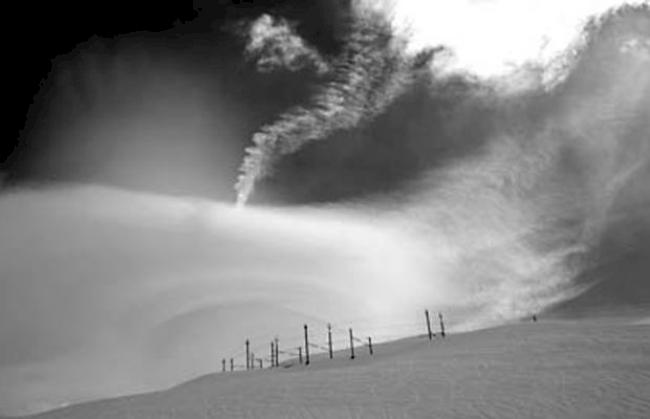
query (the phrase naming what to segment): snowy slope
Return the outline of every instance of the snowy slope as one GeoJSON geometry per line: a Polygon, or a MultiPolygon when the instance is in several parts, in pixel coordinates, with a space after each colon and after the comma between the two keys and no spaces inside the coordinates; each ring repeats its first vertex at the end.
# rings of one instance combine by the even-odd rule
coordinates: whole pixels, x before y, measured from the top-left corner
{"type": "Polygon", "coordinates": [[[372,359],[364,348],[357,348],[357,359],[351,361],[345,352],[336,352],[334,360],[316,356],[309,367],[286,363],[285,367],[272,370],[215,374],[202,377],[166,391],[82,404],[33,416],[44,419],[127,418],[131,419],[162,418],[399,418],[466,417],[517,418],[528,417],[577,418],[650,417],[650,325],[643,322],[612,318],[580,321],[543,320],[537,323],[511,325],[438,339],[431,342],[421,337],[403,340],[376,346],[372,359]]]}

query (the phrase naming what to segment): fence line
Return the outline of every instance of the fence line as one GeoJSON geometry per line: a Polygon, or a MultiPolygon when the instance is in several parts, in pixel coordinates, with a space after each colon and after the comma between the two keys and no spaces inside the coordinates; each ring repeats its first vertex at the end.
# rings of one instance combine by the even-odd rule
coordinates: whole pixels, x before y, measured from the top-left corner
{"type": "MultiPolygon", "coordinates": [[[[374,333],[372,333],[373,339],[376,343],[392,340],[409,336],[414,336],[423,333],[422,324],[414,322],[396,322],[378,325],[374,324],[371,327],[374,333]],[[394,333],[394,329],[400,329],[405,331],[401,333],[394,333]],[[381,332],[387,329],[391,332],[381,332]]],[[[268,342],[277,334],[271,333],[266,333],[262,335],[257,335],[250,338],[250,350],[259,353],[268,353],[268,342]]],[[[332,339],[332,345],[338,347],[347,345],[348,339],[348,332],[347,328],[332,325],[332,331],[337,332],[332,339]]],[[[239,344],[226,353],[226,358],[236,357],[237,358],[245,356],[245,350],[243,345],[239,344]]],[[[310,332],[310,341],[319,343],[323,347],[327,346],[329,342],[319,339],[321,333],[316,334],[310,332]]],[[[327,329],[321,334],[324,338],[327,334],[327,329]]],[[[320,321],[316,322],[327,326],[327,323],[320,321]]]]}
{"type": "MultiPolygon", "coordinates": [[[[369,356],[374,355],[373,343],[388,341],[409,336],[424,336],[431,340],[438,335],[434,332],[429,310],[424,310],[425,318],[423,323],[404,322],[380,325],[373,325],[372,329],[376,332],[382,329],[389,329],[393,331],[397,328],[402,328],[406,332],[399,334],[388,334],[376,333],[372,335],[361,334],[364,338],[356,337],[352,327],[345,328],[318,321],[326,327],[322,335],[311,330],[307,324],[303,325],[304,335],[304,341],[302,346],[294,347],[290,345],[288,350],[279,350],[280,340],[277,334],[266,334],[261,337],[255,336],[255,342],[265,341],[267,343],[260,343],[252,344],[253,340],[249,338],[243,340],[244,344],[228,353],[227,357],[221,359],[221,371],[225,373],[229,371],[263,369],[265,360],[268,369],[281,366],[280,354],[284,356],[284,363],[297,357],[300,363],[306,365],[310,364],[312,355],[328,354],[330,359],[334,358],[334,351],[349,350],[349,359],[356,359],[355,342],[363,348],[367,347],[369,356]],[[246,359],[244,364],[235,363],[234,359],[242,356],[246,359]],[[255,356],[254,354],[267,353],[270,341],[270,357],[264,356],[255,356]],[[337,336],[333,337],[332,332],[336,332],[337,336]],[[344,339],[341,335],[347,335],[344,339]]],[[[439,336],[445,339],[446,333],[443,314],[438,311],[439,336]]]]}

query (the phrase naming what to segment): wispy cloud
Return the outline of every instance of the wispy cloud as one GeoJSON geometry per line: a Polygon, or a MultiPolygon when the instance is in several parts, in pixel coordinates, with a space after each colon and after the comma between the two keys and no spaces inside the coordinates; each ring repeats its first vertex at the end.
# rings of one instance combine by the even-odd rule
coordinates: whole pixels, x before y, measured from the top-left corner
{"type": "Polygon", "coordinates": [[[263,14],[249,25],[247,32],[248,43],[245,48],[246,57],[255,62],[259,71],[266,72],[282,69],[292,71],[296,71],[306,68],[311,68],[321,75],[326,73],[330,70],[330,66],[317,50],[299,35],[295,29],[295,25],[283,18],[275,18],[267,14],[263,14]]]}
{"type": "Polygon", "coordinates": [[[272,170],[274,163],[282,156],[295,152],[308,142],[324,139],[334,131],[351,128],[378,115],[416,80],[423,70],[428,74],[428,66],[433,56],[434,50],[426,50],[414,55],[403,54],[404,40],[393,34],[391,26],[380,14],[365,12],[357,16],[340,57],[335,60],[332,67],[332,81],[323,84],[307,105],[293,108],[280,115],[275,122],[261,127],[252,139],[254,146],[246,149],[247,154],[240,168],[241,173],[236,186],[238,203],[243,204],[248,200],[257,181],[267,176],[272,170]]]}

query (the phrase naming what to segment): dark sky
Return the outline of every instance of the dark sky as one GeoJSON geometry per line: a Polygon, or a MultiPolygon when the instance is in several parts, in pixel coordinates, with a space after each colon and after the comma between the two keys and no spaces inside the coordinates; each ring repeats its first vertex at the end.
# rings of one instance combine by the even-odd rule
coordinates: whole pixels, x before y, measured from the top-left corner
{"type": "MultiPolygon", "coordinates": [[[[227,201],[234,200],[233,187],[244,151],[259,127],[270,122],[292,105],[305,104],[320,81],[311,71],[260,73],[244,56],[245,43],[236,27],[265,13],[296,23],[296,32],[327,58],[339,54],[349,27],[349,0],[325,1],[256,1],[194,0],[167,6],[152,2],[104,2],[85,7],[12,5],[7,14],[17,23],[6,53],[9,73],[5,99],[9,111],[0,151],[0,174],[7,184],[58,182],[98,183],[166,193],[196,195],[227,201]]],[[[599,80],[607,67],[602,59],[586,55],[585,62],[573,80],[548,95],[532,91],[505,102],[492,95],[475,95],[483,87],[463,77],[431,86],[431,80],[423,80],[369,123],[331,134],[326,141],[312,143],[279,161],[273,175],[262,181],[253,197],[254,202],[294,203],[339,201],[357,197],[399,190],[425,172],[452,159],[477,152],[493,134],[525,134],[537,131],[561,103],[590,89],[589,80],[599,80]]]]}
{"type": "Polygon", "coordinates": [[[290,106],[304,100],[312,89],[313,75],[306,72],[261,74],[243,58],[244,40],[236,33],[236,23],[253,20],[264,12],[300,23],[299,34],[326,54],[335,54],[340,47],[340,35],[346,19],[346,2],[257,1],[253,2],[213,1],[177,2],[164,6],[156,2],[103,2],[84,7],[66,6],[11,6],[9,13],[22,33],[13,33],[7,54],[10,85],[5,96],[9,111],[0,152],[0,171],[8,184],[31,182],[96,182],[169,193],[183,193],[230,199],[240,159],[256,128],[290,106]],[[118,133],[115,126],[123,125],[124,119],[135,120],[179,118],[162,128],[168,135],[150,132],[146,135],[118,133]],[[202,118],[201,133],[189,132],[187,138],[181,138],[191,117],[202,118]],[[162,182],[153,167],[165,168],[170,177],[162,182]],[[193,88],[201,98],[190,97],[193,88]],[[170,135],[171,126],[179,132],[170,135]],[[115,137],[125,137],[121,144],[115,137]],[[206,154],[214,154],[212,162],[206,154]]]}
{"type": "MultiPolygon", "coordinates": [[[[10,61],[21,65],[10,66],[12,85],[11,96],[6,99],[12,112],[0,155],[0,171],[8,184],[63,182],[98,183],[139,190],[203,196],[224,201],[234,200],[233,187],[245,148],[261,125],[269,123],[291,106],[306,103],[321,81],[311,71],[261,73],[243,57],[245,42],[237,32],[237,25],[254,19],[265,13],[296,23],[296,32],[327,58],[339,54],[349,27],[349,1],[267,1],[243,2],[201,0],[192,2],[177,2],[173,5],[105,3],[83,8],[51,6],[34,16],[29,7],[21,6],[12,13],[27,27],[38,28],[38,36],[26,36],[11,45],[10,61]]],[[[355,129],[336,132],[325,141],[309,144],[298,153],[282,158],[272,174],[258,185],[253,202],[282,203],[332,202],[398,190],[433,166],[476,150],[500,121],[502,110],[489,101],[464,100],[475,88],[466,80],[460,78],[437,87],[436,95],[429,94],[427,80],[415,86],[376,119],[355,129]],[[455,122],[448,123],[450,114],[455,114],[455,122]]],[[[515,113],[529,114],[528,106],[519,104],[515,113]]]]}
{"type": "Polygon", "coordinates": [[[2,161],[11,154],[20,133],[25,127],[25,117],[41,84],[52,70],[52,61],[63,54],[68,54],[80,44],[94,37],[111,38],[136,31],[160,32],[172,28],[176,22],[186,21],[195,18],[197,14],[191,1],[183,1],[167,7],[151,2],[139,2],[135,4],[124,2],[96,2],[90,7],[67,3],[54,5],[49,3],[36,5],[25,2],[11,3],[5,10],[5,16],[12,21],[12,42],[9,42],[5,51],[6,61],[12,65],[6,65],[7,79],[11,81],[11,88],[5,98],[10,114],[6,126],[7,131],[2,146],[2,161]]]}

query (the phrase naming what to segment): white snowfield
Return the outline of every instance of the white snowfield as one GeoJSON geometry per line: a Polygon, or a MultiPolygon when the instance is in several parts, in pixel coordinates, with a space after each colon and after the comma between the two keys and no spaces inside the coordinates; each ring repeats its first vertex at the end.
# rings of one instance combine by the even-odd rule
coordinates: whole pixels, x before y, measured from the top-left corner
{"type": "Polygon", "coordinates": [[[113,418],[140,419],[275,418],[618,418],[650,418],[650,325],[618,320],[562,321],[541,319],[538,323],[517,324],[436,339],[430,342],[423,336],[374,346],[375,355],[371,357],[365,347],[356,348],[357,358],[351,361],[347,352],[336,352],[334,361],[318,354],[309,366],[302,366],[293,361],[286,362],[280,368],[208,375],[165,391],[82,404],[40,414],[36,418],[106,419],[113,418]]]}

